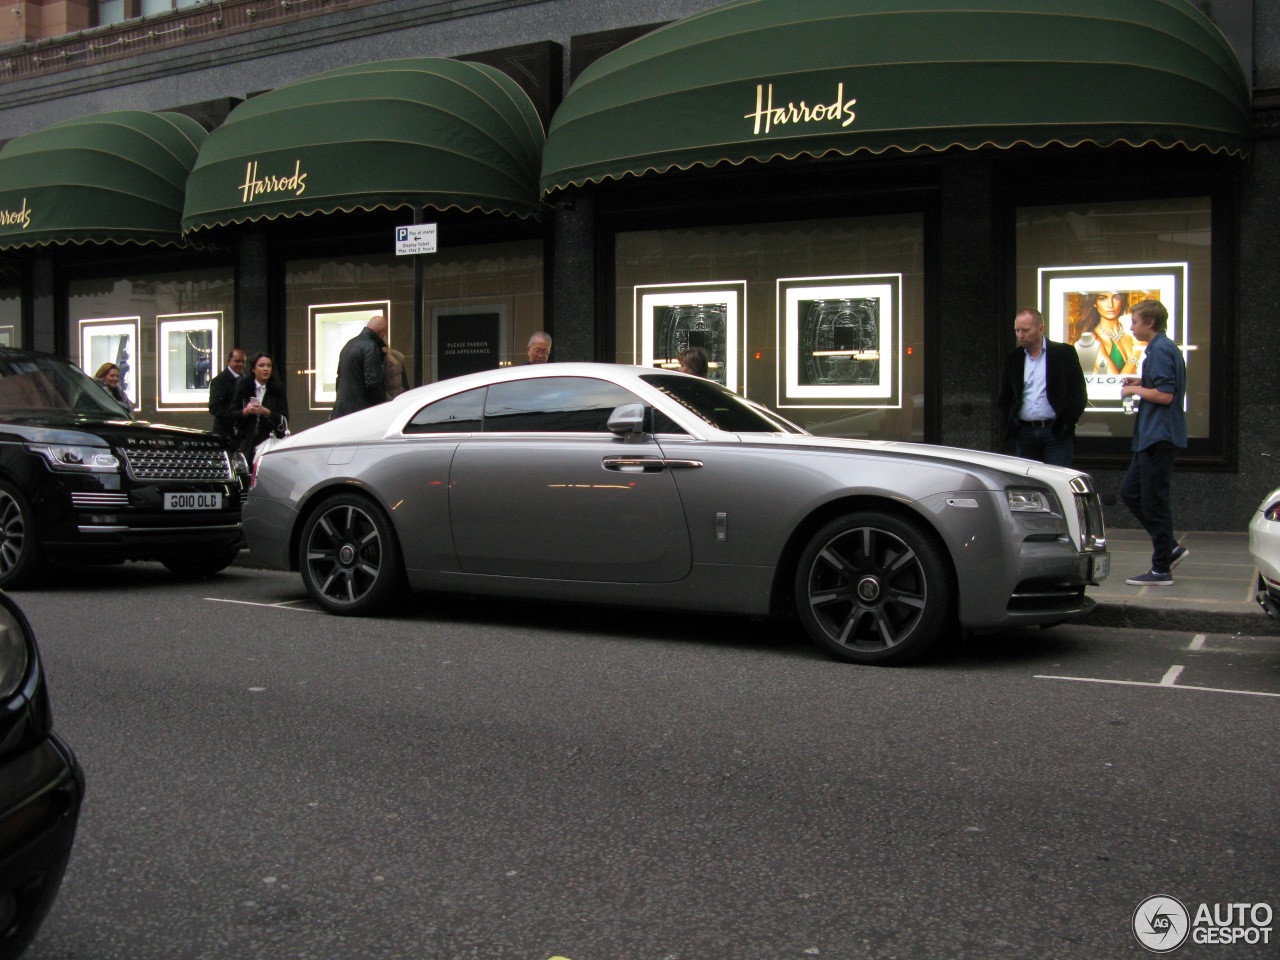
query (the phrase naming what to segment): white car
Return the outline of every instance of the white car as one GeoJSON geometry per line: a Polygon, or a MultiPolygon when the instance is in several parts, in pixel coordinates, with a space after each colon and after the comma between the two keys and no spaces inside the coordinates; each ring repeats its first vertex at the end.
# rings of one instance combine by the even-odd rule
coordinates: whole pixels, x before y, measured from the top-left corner
{"type": "Polygon", "coordinates": [[[1259,572],[1257,600],[1270,617],[1280,621],[1280,487],[1269,493],[1262,501],[1249,526],[1249,548],[1259,572]]]}

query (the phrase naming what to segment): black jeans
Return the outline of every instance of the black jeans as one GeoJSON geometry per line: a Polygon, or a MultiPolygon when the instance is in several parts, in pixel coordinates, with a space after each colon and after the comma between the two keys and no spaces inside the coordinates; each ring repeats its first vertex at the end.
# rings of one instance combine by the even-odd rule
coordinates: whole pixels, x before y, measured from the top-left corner
{"type": "Polygon", "coordinates": [[[1036,427],[1026,423],[1021,423],[1015,435],[1015,451],[1017,456],[1041,461],[1053,465],[1072,467],[1074,435],[1065,429],[1061,435],[1055,436],[1050,426],[1036,427]]]}
{"type": "Polygon", "coordinates": [[[1166,574],[1170,569],[1171,554],[1176,544],[1173,523],[1171,489],[1173,464],[1177,449],[1172,443],[1161,442],[1135,453],[1119,491],[1119,496],[1151,538],[1153,545],[1151,571],[1166,574]]]}

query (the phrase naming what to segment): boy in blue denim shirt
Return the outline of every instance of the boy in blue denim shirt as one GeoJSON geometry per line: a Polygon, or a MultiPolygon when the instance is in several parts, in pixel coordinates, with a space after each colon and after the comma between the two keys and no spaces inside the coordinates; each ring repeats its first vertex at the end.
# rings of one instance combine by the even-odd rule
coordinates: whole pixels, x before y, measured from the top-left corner
{"type": "Polygon", "coordinates": [[[1186,368],[1181,350],[1165,333],[1169,313],[1161,302],[1149,299],[1131,307],[1131,330],[1135,338],[1146,343],[1140,377],[1125,377],[1121,397],[1136,397],[1139,401],[1132,446],[1134,456],[1118,494],[1153,540],[1151,571],[1127,579],[1127,584],[1143,586],[1164,586],[1173,584],[1171,569],[1189,554],[1187,549],[1176,542],[1173,523],[1171,489],[1173,463],[1177,450],[1188,446],[1185,412],[1186,368]]]}

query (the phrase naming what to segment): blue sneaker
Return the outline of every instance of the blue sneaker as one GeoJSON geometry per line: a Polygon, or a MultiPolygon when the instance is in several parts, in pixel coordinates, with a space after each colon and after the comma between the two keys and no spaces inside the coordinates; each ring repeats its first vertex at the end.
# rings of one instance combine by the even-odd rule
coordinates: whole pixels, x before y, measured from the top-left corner
{"type": "Polygon", "coordinates": [[[1160,573],[1152,571],[1130,578],[1125,582],[1130,585],[1143,586],[1168,586],[1174,583],[1171,573],[1168,572],[1160,573]]]}
{"type": "Polygon", "coordinates": [[[1170,570],[1177,566],[1180,562],[1188,556],[1190,551],[1180,544],[1176,544],[1171,554],[1170,565],[1170,570]]]}

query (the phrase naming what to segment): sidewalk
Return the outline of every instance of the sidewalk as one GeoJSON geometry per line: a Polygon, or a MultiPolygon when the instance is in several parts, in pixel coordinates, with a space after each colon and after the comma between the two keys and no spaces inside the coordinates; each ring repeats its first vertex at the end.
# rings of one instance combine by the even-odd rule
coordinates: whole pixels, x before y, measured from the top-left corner
{"type": "Polygon", "coordinates": [[[1280,622],[1269,619],[1254,599],[1256,572],[1248,548],[1248,532],[1184,532],[1179,541],[1191,552],[1174,572],[1174,585],[1166,587],[1138,587],[1126,585],[1126,578],[1150,570],[1151,541],[1141,529],[1111,529],[1107,530],[1111,567],[1110,577],[1098,587],[1089,587],[1087,592],[1099,605],[1083,622],[1091,624],[1211,633],[1280,637],[1280,622]]]}

